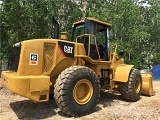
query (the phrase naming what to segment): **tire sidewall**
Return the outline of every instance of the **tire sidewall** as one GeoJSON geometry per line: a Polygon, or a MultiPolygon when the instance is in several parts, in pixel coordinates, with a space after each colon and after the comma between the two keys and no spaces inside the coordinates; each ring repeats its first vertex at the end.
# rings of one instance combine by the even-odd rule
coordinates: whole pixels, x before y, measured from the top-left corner
{"type": "Polygon", "coordinates": [[[136,70],[133,76],[133,94],[134,92],[133,96],[134,94],[134,98],[138,99],[136,100],[140,99],[140,97],[142,89],[142,78],[141,74],[139,70],[136,70]],[[136,79],[139,78],[140,80],[140,84],[139,82],[140,86],[140,89],[138,93],[135,91],[136,79]]]}
{"type": "Polygon", "coordinates": [[[140,98],[141,93],[142,89],[142,77],[140,71],[138,69],[132,68],[129,75],[128,80],[126,83],[121,83],[120,86],[120,92],[123,98],[128,101],[133,102],[135,102],[139,100],[140,98]],[[140,80],[139,85],[140,83],[140,88],[139,92],[136,92],[135,85],[136,87],[136,79],[139,78],[140,80]]]}
{"type": "Polygon", "coordinates": [[[91,69],[83,67],[82,68],[75,70],[73,74],[72,75],[72,76],[69,81],[68,90],[68,94],[67,96],[69,100],[69,104],[71,105],[71,110],[75,110],[74,112],[79,113],[77,114],[82,114],[88,111],[92,111],[90,110],[93,109],[97,102],[99,97],[99,84],[98,79],[94,72],[91,69]],[[86,79],[90,81],[92,85],[93,89],[93,94],[90,100],[91,101],[87,101],[89,102],[83,105],[78,104],[74,99],[73,95],[73,91],[74,87],[79,80],[83,80],[81,79],[86,79]]]}

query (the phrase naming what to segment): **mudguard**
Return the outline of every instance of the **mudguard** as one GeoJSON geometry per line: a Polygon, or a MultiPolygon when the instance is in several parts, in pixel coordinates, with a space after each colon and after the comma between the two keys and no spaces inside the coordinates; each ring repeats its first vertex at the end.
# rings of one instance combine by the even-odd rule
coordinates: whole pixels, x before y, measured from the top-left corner
{"type": "Polygon", "coordinates": [[[115,76],[113,80],[116,81],[123,82],[127,82],[128,80],[128,76],[129,78],[130,71],[134,65],[130,65],[122,64],[118,66],[115,71],[115,76]]]}

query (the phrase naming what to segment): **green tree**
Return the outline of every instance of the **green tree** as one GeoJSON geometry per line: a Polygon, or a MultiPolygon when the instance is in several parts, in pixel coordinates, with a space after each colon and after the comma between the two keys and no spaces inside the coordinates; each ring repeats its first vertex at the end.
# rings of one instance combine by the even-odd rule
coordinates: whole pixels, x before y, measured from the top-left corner
{"type": "Polygon", "coordinates": [[[114,39],[111,40],[111,43],[117,43],[119,47],[118,48],[119,51],[125,51],[130,53],[133,59],[129,62],[136,65],[136,67],[141,67],[144,62],[144,57],[149,55],[153,55],[153,60],[155,64],[159,64],[160,55],[159,52],[160,48],[159,44],[160,36],[159,34],[160,30],[160,0],[148,0],[149,7],[142,6],[147,0],[111,0],[79,0],[79,3],[75,0],[11,0],[4,0],[1,9],[1,41],[2,39],[1,48],[1,57],[6,60],[9,50],[11,49],[13,44],[20,41],[28,39],[41,38],[52,38],[53,34],[53,29],[52,18],[53,14],[57,19],[60,24],[60,32],[65,31],[69,33],[69,40],[71,40],[72,24],[86,16],[94,17],[103,21],[107,21],[113,25],[114,35],[114,39]]]}

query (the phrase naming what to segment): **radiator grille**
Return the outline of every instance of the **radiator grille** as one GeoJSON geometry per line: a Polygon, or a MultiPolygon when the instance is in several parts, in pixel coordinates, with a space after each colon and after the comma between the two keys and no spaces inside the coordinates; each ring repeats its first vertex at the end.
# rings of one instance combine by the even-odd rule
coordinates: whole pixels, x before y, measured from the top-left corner
{"type": "Polygon", "coordinates": [[[8,65],[8,69],[13,71],[17,71],[18,67],[19,61],[20,56],[21,46],[13,46],[12,51],[9,57],[8,65]]]}
{"type": "Polygon", "coordinates": [[[45,43],[44,46],[44,55],[43,68],[43,72],[47,72],[50,71],[51,67],[52,68],[54,61],[54,47],[55,45],[51,43],[45,43]]]}

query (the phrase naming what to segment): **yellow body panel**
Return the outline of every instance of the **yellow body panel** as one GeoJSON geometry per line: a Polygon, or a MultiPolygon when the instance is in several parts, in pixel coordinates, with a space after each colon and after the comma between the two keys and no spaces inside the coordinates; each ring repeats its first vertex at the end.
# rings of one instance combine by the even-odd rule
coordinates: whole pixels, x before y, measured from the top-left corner
{"type": "Polygon", "coordinates": [[[48,101],[49,97],[49,88],[51,84],[50,79],[50,77],[48,76],[42,75],[44,76],[18,76],[16,72],[4,71],[2,73],[1,79],[3,84],[13,92],[20,95],[28,98],[34,101],[40,101],[38,102],[44,101],[48,101]],[[42,95],[44,99],[41,99],[41,97],[42,95]]]}
{"type": "Polygon", "coordinates": [[[129,78],[130,71],[133,66],[134,65],[130,65],[122,64],[118,66],[115,71],[115,78],[112,80],[122,82],[127,82],[128,80],[128,76],[129,78]]]}
{"type": "MultiPolygon", "coordinates": [[[[25,41],[21,43],[22,45],[20,57],[19,63],[18,70],[17,74],[21,76],[21,75],[25,76],[23,75],[39,75],[43,73],[43,63],[44,53],[43,55],[44,45],[46,43],[52,43],[55,47],[55,40],[54,43],[49,41],[51,41],[51,39],[46,39],[42,40],[38,39],[36,40],[31,40],[25,41]],[[30,61],[30,57],[29,59],[31,53],[33,53],[38,54],[38,58],[39,58],[37,63],[31,65],[30,61]],[[30,47],[33,46],[35,47],[30,47]]],[[[56,55],[51,56],[54,58],[55,56],[56,55]]]]}
{"type": "MultiPolygon", "coordinates": [[[[18,69],[17,75],[21,76],[21,75],[25,76],[26,75],[38,75],[42,74],[49,75],[52,73],[53,73],[51,77],[53,77],[55,72],[56,75],[58,73],[59,75],[59,72],[54,71],[55,66],[58,66],[58,64],[60,64],[59,66],[63,65],[65,66],[60,68],[62,68],[62,70],[57,69],[60,71],[61,71],[70,65],[70,66],[74,64],[73,63],[77,64],[73,61],[75,61],[75,58],[71,58],[65,57],[61,54],[61,52],[58,48],[58,41],[62,41],[64,40],[46,39],[34,39],[36,40],[31,40],[25,41],[21,43],[22,45],[21,52],[18,69]],[[44,54],[44,47],[46,44],[49,45],[53,45],[53,55],[49,56],[44,54]],[[30,63],[29,59],[30,53],[34,53],[38,54],[38,60],[37,64],[30,65],[30,63]],[[45,58],[52,59],[52,64],[49,64],[45,63],[49,66],[48,70],[44,70],[44,60],[45,58]],[[30,47],[33,46],[35,47],[30,47]]],[[[75,50],[75,54],[85,54],[84,50],[82,49],[84,45],[80,44],[75,44],[75,48],[78,48],[75,50]],[[77,46],[79,47],[76,47],[77,46]]],[[[69,43],[74,43],[72,42],[66,41],[69,43]]],[[[52,50],[48,50],[49,52],[52,50]]]]}

